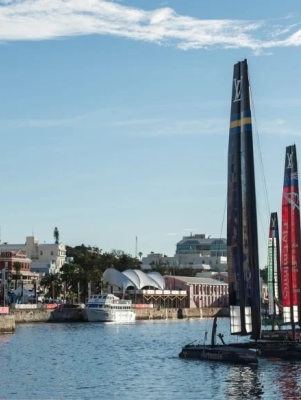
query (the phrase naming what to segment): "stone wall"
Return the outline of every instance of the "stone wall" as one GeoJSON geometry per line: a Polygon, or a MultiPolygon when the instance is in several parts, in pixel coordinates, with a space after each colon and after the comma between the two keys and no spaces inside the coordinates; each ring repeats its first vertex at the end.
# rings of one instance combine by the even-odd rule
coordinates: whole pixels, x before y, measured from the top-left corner
{"type": "Polygon", "coordinates": [[[11,333],[15,331],[15,319],[14,315],[0,315],[0,332],[1,334],[6,333],[11,333]]]}
{"type": "Polygon", "coordinates": [[[80,309],[71,308],[69,309],[24,309],[15,309],[14,311],[15,319],[16,323],[21,323],[44,322],[83,322],[82,310],[80,309]]]}
{"type": "Polygon", "coordinates": [[[136,320],[155,319],[171,319],[194,318],[202,318],[218,316],[221,317],[229,317],[229,308],[205,308],[201,309],[197,308],[192,309],[184,308],[180,309],[170,308],[155,308],[153,309],[135,309],[136,316],[136,320]]]}
{"type": "MultiPolygon", "coordinates": [[[[182,308],[184,309],[166,308],[155,308],[151,309],[135,309],[136,316],[136,320],[161,319],[170,319],[193,318],[202,318],[213,317],[217,315],[221,317],[229,317],[229,308],[206,308],[200,309],[196,308],[192,309],[182,308]]],[[[84,322],[82,313],[82,309],[76,308],[71,308],[69,309],[18,309],[12,310],[16,323],[48,322],[84,322]]]]}

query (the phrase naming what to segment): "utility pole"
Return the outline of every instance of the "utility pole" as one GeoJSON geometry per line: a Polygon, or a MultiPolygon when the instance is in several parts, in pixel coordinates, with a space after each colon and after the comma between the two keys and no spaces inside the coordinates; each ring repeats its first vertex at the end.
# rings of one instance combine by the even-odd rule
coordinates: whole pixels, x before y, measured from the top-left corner
{"type": "Polygon", "coordinates": [[[136,235],[135,246],[135,258],[137,258],[138,250],[138,239],[136,235]]]}

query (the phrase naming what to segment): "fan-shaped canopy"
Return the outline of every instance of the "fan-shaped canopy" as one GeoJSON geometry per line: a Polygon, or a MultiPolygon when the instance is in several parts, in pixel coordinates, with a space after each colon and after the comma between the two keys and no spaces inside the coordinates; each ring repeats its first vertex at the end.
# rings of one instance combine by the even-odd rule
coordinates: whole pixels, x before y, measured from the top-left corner
{"type": "Polygon", "coordinates": [[[155,271],[148,273],[148,276],[152,278],[152,279],[156,281],[160,288],[160,289],[164,290],[166,286],[166,283],[163,277],[159,272],[155,271]]]}
{"type": "Polygon", "coordinates": [[[109,268],[104,272],[103,276],[104,282],[107,282],[112,285],[118,286],[120,289],[125,290],[129,287],[133,287],[138,290],[140,290],[146,287],[150,287],[163,290],[165,287],[165,283],[164,279],[158,272],[154,272],[147,274],[139,270],[127,270],[122,273],[115,269],[109,268]]]}
{"type": "Polygon", "coordinates": [[[108,268],[103,274],[103,278],[104,282],[107,282],[112,285],[117,286],[122,290],[126,290],[128,286],[134,286],[135,288],[135,285],[127,276],[115,269],[111,268],[108,268]]]}
{"type": "Polygon", "coordinates": [[[160,289],[160,287],[157,282],[153,279],[147,274],[146,274],[140,270],[134,269],[136,270],[127,270],[122,273],[129,278],[132,282],[134,282],[137,289],[141,289],[145,287],[152,287],[160,289]]]}

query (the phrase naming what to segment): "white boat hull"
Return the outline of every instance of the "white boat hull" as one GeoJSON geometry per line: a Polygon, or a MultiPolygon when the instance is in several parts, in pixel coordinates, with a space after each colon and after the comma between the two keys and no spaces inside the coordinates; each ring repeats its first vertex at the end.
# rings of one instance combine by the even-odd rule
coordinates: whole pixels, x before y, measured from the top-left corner
{"type": "Polygon", "coordinates": [[[83,310],[83,315],[85,320],[89,322],[134,322],[136,316],[134,312],[130,310],[111,310],[95,309],[91,308],[91,309],[86,308],[84,309],[83,310]]]}

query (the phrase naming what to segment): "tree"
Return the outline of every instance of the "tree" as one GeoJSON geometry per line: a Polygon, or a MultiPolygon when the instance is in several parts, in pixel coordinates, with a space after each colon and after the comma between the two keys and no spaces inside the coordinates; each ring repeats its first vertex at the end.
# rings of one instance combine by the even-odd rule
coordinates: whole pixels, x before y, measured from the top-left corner
{"type": "Polygon", "coordinates": [[[59,244],[59,231],[57,227],[55,227],[53,235],[55,240],[55,244],[59,244]]]}
{"type": "Polygon", "coordinates": [[[141,269],[141,261],[135,257],[135,258],[121,250],[114,250],[102,253],[102,249],[96,249],[83,244],[73,248],[66,245],[67,257],[73,257],[75,263],[64,264],[61,269],[61,275],[62,281],[66,283],[66,289],[68,293],[76,293],[79,282],[81,292],[80,294],[82,299],[86,298],[88,294],[88,284],[91,283],[91,287],[92,293],[97,293],[100,289],[103,282],[103,272],[109,268],[114,268],[122,272],[127,269],[141,269]]]}
{"type": "Polygon", "coordinates": [[[62,282],[66,285],[66,292],[70,292],[71,291],[76,293],[77,289],[78,282],[80,282],[81,274],[81,269],[82,269],[80,265],[73,263],[65,263],[61,268],[60,273],[61,273],[60,277],[62,282]]]}
{"type": "Polygon", "coordinates": [[[62,283],[60,277],[61,276],[57,273],[55,274],[47,274],[43,276],[40,282],[40,285],[45,288],[47,292],[47,296],[50,297],[58,298],[60,296],[62,287],[62,283]]]}
{"type": "Polygon", "coordinates": [[[152,261],[150,264],[152,267],[152,271],[154,271],[158,272],[162,275],[165,275],[167,273],[168,267],[168,263],[165,262],[160,259],[156,261],[152,261]]]}
{"type": "Polygon", "coordinates": [[[20,272],[22,268],[22,264],[19,262],[14,262],[13,266],[15,270],[16,274],[15,275],[15,288],[17,288],[18,280],[20,277],[20,272]]]}
{"type": "Polygon", "coordinates": [[[266,266],[262,269],[260,269],[260,276],[262,279],[263,283],[266,283],[267,285],[268,277],[268,267],[266,266]]]}

